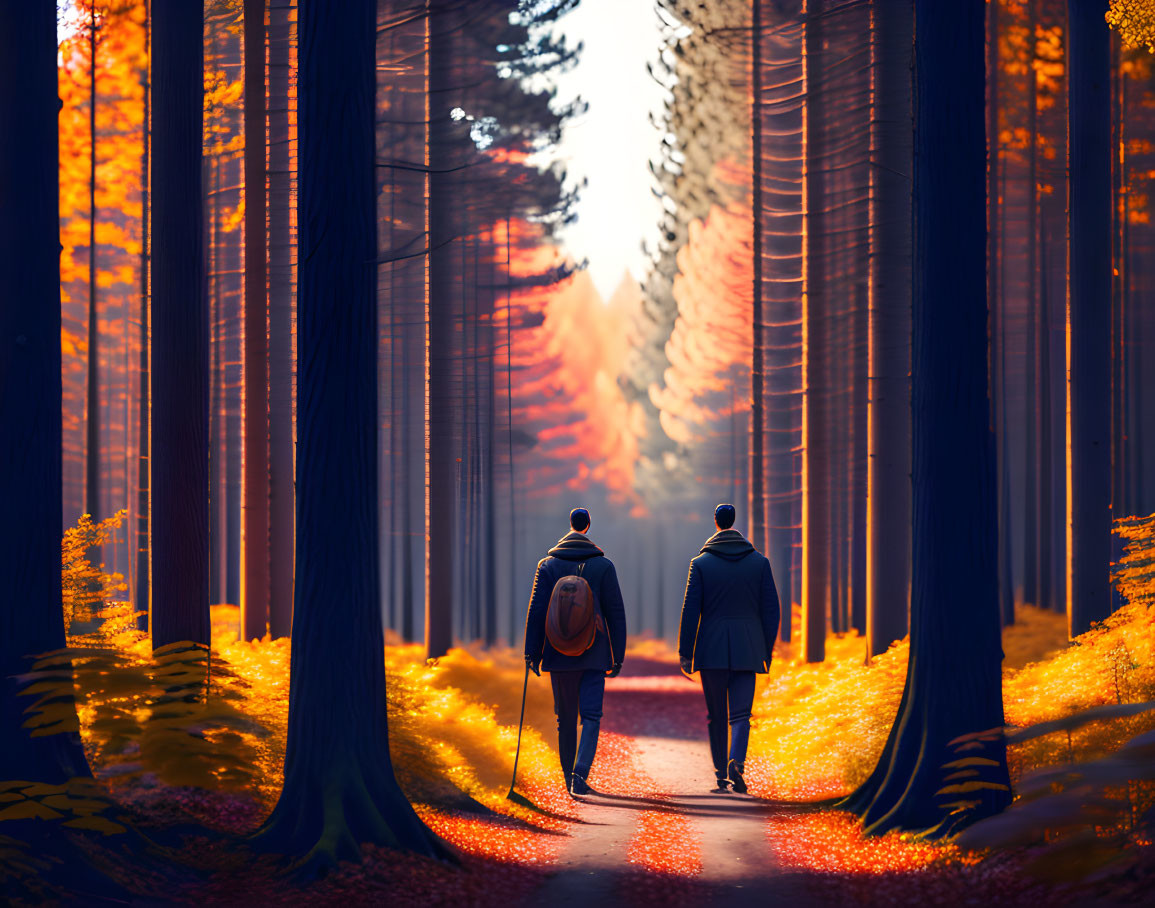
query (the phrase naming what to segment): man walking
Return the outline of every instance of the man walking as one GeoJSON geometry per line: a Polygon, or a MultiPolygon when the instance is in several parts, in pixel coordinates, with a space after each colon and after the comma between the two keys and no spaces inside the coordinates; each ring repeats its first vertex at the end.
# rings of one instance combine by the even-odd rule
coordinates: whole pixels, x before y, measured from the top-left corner
{"type": "Polygon", "coordinates": [[[725,793],[731,784],[735,793],[748,791],[743,775],[755,685],[755,674],[768,672],[780,618],[780,605],[769,562],[739,531],[732,529],[736,512],[732,504],[719,504],[715,511],[716,533],[708,539],[690,565],[679,633],[679,656],[683,671],[688,675],[699,671],[707,705],[710,748],[717,782],[714,792],[725,793]],[[730,739],[727,760],[727,725],[730,739]]]}
{"type": "MultiPolygon", "coordinates": [[[[538,675],[543,667],[550,674],[558,725],[558,749],[567,790],[576,795],[595,793],[586,780],[596,753],[606,677],[616,677],[621,670],[626,644],[626,627],[624,606],[614,565],[588,537],[591,521],[587,509],[577,508],[570,513],[570,529],[538,564],[528,610],[525,637],[525,657],[527,665],[538,675]],[[588,648],[576,655],[567,655],[554,648],[547,635],[547,615],[555,586],[559,580],[577,576],[586,582],[593,595],[596,631],[588,648]],[[579,713],[582,727],[580,749],[577,745],[576,726],[579,713]]],[[[571,594],[575,584],[563,584],[571,594]]]]}

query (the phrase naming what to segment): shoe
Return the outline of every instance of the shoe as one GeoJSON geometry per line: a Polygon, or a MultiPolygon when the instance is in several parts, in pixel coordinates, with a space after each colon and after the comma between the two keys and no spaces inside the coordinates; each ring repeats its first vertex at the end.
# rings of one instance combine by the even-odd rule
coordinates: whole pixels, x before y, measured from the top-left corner
{"type": "Polygon", "coordinates": [[[572,777],[570,791],[572,795],[595,795],[599,793],[589,786],[584,776],[580,775],[579,773],[575,772],[572,777]]]}
{"type": "Polygon", "coordinates": [[[711,789],[711,793],[723,794],[724,793],[729,793],[729,780],[725,777],[716,779],[716,788],[711,789]]]}
{"type": "Polygon", "coordinates": [[[747,793],[748,789],[744,779],[744,764],[733,760],[728,763],[728,777],[733,787],[733,791],[737,793],[747,793]]]}

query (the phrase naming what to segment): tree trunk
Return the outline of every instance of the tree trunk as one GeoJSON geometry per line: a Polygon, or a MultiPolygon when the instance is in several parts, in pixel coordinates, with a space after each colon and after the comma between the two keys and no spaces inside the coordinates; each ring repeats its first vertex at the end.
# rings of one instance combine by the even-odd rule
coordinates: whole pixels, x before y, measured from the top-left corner
{"type": "Polygon", "coordinates": [[[268,632],[269,610],[269,553],[268,346],[267,342],[265,184],[266,173],[265,72],[265,0],[244,0],[243,19],[244,41],[244,262],[244,393],[242,438],[243,450],[243,499],[241,541],[241,639],[261,638],[268,632]]]}
{"type": "Polygon", "coordinates": [[[1002,215],[1003,211],[999,130],[1000,116],[1000,77],[999,38],[1000,0],[992,0],[988,5],[987,33],[988,73],[987,133],[989,149],[987,183],[988,211],[988,305],[995,318],[992,328],[991,373],[994,378],[992,392],[994,429],[996,436],[997,499],[999,532],[998,560],[1000,613],[1004,625],[1014,623],[1014,602],[1009,467],[1006,351],[1007,347],[1006,298],[1002,291],[1002,215]]]}
{"type": "Polygon", "coordinates": [[[803,202],[804,224],[803,401],[803,515],[802,566],[803,651],[808,662],[824,661],[827,620],[831,592],[830,559],[831,546],[828,415],[829,404],[827,339],[822,272],[825,266],[823,213],[825,200],[822,154],[824,145],[823,80],[821,4],[818,0],[808,0],[803,75],[805,93],[803,202]]]}
{"type": "Polygon", "coordinates": [[[88,251],[89,279],[87,340],[88,344],[86,392],[86,510],[95,522],[100,520],[100,496],[99,365],[100,340],[98,319],[97,276],[96,204],[97,138],[96,128],[97,88],[96,60],[98,41],[97,37],[96,0],[90,0],[89,42],[90,104],[89,117],[90,150],[89,189],[89,247],[88,251]]]}
{"type": "Polygon", "coordinates": [[[1027,241],[1026,286],[1027,292],[1025,390],[1023,420],[1025,434],[1024,457],[1024,536],[1023,601],[1038,606],[1039,540],[1038,487],[1039,444],[1038,439],[1038,367],[1037,358],[1038,323],[1037,302],[1038,271],[1037,256],[1038,224],[1037,155],[1038,144],[1037,127],[1037,86],[1034,65],[1036,58],[1036,0],[1028,0],[1028,111],[1027,134],[1029,145],[1027,156],[1027,241]]]}
{"type": "Polygon", "coordinates": [[[752,65],[751,113],[752,129],[752,261],[753,283],[751,337],[752,342],[750,431],[750,540],[757,549],[764,551],[768,543],[767,533],[764,447],[766,424],[764,405],[765,376],[764,358],[763,273],[763,178],[762,45],[763,39],[762,0],[752,0],[751,37],[752,65]]]}
{"type": "Polygon", "coordinates": [[[291,155],[292,111],[295,99],[291,95],[294,0],[271,0],[269,5],[268,214],[268,323],[269,541],[269,633],[273,638],[290,636],[292,619],[294,534],[293,349],[294,272],[292,222],[293,161],[291,155]]]}
{"type": "Polygon", "coordinates": [[[446,13],[435,0],[426,0],[427,72],[427,240],[428,244],[426,385],[427,393],[426,472],[427,501],[425,602],[425,641],[428,657],[444,655],[453,644],[454,522],[456,478],[453,422],[452,287],[454,271],[452,251],[454,201],[449,171],[452,52],[452,29],[446,13]]]}
{"type": "Polygon", "coordinates": [[[151,404],[152,432],[152,499],[153,585],[152,640],[155,648],[181,640],[209,643],[208,540],[208,313],[205,293],[202,227],[201,156],[203,108],[203,15],[199,4],[158,2],[152,15],[153,155],[152,216],[153,271],[152,384],[151,404]]]}
{"type": "Polygon", "coordinates": [[[378,574],[377,429],[376,182],[374,168],[375,3],[370,0],[346,3],[339,17],[318,0],[300,0],[300,270],[298,328],[300,372],[297,565],[284,788],[275,810],[255,839],[260,847],[300,859],[303,873],[324,872],[343,860],[358,860],[363,843],[411,849],[427,855],[442,855],[443,849],[414,813],[394,779],[389,748],[378,574]]]}
{"type": "Polygon", "coordinates": [[[58,206],[58,112],[56,14],[54,5],[6,0],[0,7],[0,86],[0,134],[9,138],[0,142],[0,287],[0,424],[5,428],[0,450],[0,495],[8,515],[0,542],[0,568],[9,588],[0,609],[0,765],[0,778],[59,783],[72,777],[90,775],[72,711],[59,725],[60,733],[31,736],[23,726],[32,700],[17,693],[23,685],[13,677],[29,670],[35,655],[65,646],[62,606],[59,520],[62,512],[61,321],[58,206]]]}
{"type": "Polygon", "coordinates": [[[898,715],[874,774],[842,804],[863,816],[868,833],[900,829],[949,834],[963,824],[1003,809],[1010,801],[1004,741],[1000,734],[981,753],[997,764],[984,772],[983,781],[991,786],[966,795],[978,804],[953,816],[945,802],[958,798],[938,793],[946,784],[944,765],[955,757],[949,743],[959,735],[999,728],[1004,724],[1001,690],[1001,654],[997,583],[997,534],[995,474],[987,389],[987,309],[985,298],[984,4],[978,0],[947,4],[937,0],[915,0],[915,157],[913,192],[915,212],[912,372],[913,500],[911,646],[906,683],[898,715]],[[967,565],[965,582],[960,582],[959,564],[967,565]]]}
{"type": "Polygon", "coordinates": [[[1109,615],[1111,606],[1109,577],[1111,537],[1110,388],[1111,321],[1103,308],[1111,293],[1110,226],[1111,222],[1109,33],[1104,19],[1108,0],[1069,0],[1069,157],[1068,436],[1069,442],[1067,587],[1069,634],[1074,637],[1109,615]]]}
{"type": "MultiPolygon", "coordinates": [[[[143,93],[143,125],[141,175],[141,301],[140,361],[139,366],[139,438],[137,474],[138,498],[136,520],[136,544],[137,548],[135,598],[138,629],[147,633],[151,601],[150,504],[149,474],[150,428],[149,406],[150,366],[149,350],[150,340],[149,317],[150,308],[149,289],[150,242],[147,226],[149,222],[150,144],[150,108],[151,86],[147,69],[142,73],[143,93]]],[[[146,0],[145,7],[144,37],[146,57],[151,54],[150,27],[150,15],[151,0],[146,0]]]]}
{"type": "MultiPolygon", "coordinates": [[[[763,67],[769,75],[760,80],[763,103],[759,106],[763,124],[762,151],[765,191],[760,221],[766,253],[775,263],[762,277],[765,294],[764,340],[767,358],[765,363],[766,469],[769,478],[766,547],[783,607],[779,639],[791,640],[791,605],[799,596],[793,581],[792,561],[796,544],[797,513],[801,492],[795,457],[800,444],[801,374],[800,362],[802,297],[802,179],[803,115],[799,97],[802,86],[804,28],[796,4],[784,10],[775,25],[765,30],[763,67]]],[[[737,464],[732,471],[737,485],[737,464]]]]}
{"type": "Polygon", "coordinates": [[[513,604],[517,599],[517,546],[518,542],[517,525],[516,465],[513,438],[514,409],[512,395],[512,309],[511,214],[508,208],[505,215],[505,297],[506,321],[505,325],[507,430],[507,451],[509,475],[509,639],[511,647],[517,647],[519,620],[519,611],[513,604]]]}
{"type": "Polygon", "coordinates": [[[876,2],[872,6],[872,61],[874,109],[872,118],[871,227],[868,440],[867,636],[870,656],[878,655],[907,634],[910,587],[910,461],[911,447],[909,370],[910,366],[911,202],[912,133],[911,56],[914,23],[912,2],[876,2]]]}

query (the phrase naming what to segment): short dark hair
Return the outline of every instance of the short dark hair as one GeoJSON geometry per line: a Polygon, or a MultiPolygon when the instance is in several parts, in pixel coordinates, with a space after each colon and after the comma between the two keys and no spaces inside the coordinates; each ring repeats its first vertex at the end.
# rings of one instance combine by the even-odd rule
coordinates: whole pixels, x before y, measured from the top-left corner
{"type": "Polygon", "coordinates": [[[590,526],[591,522],[590,516],[588,510],[584,508],[575,508],[570,513],[570,524],[572,529],[579,532],[583,532],[590,526]]]}
{"type": "Polygon", "coordinates": [[[732,504],[724,503],[717,506],[714,513],[715,522],[719,529],[728,529],[732,527],[734,523],[736,515],[735,507],[732,504]]]}

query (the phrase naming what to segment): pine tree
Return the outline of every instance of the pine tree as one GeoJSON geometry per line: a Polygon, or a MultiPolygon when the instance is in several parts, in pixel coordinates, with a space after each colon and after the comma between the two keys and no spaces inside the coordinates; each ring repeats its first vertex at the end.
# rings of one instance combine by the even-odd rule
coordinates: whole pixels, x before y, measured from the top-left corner
{"type": "Polygon", "coordinates": [[[62,606],[59,521],[62,508],[60,247],[58,179],[58,110],[56,22],[54,5],[7,0],[0,4],[0,86],[0,136],[0,199],[0,330],[0,425],[5,426],[0,449],[0,494],[9,514],[0,543],[0,567],[10,587],[0,612],[0,777],[57,783],[89,773],[70,703],[65,717],[33,736],[25,726],[30,699],[21,696],[18,675],[28,671],[36,654],[60,649],[65,642],[62,606]]]}
{"type": "Polygon", "coordinates": [[[915,0],[914,280],[912,366],[913,502],[911,644],[906,683],[896,719],[874,773],[843,805],[863,816],[868,833],[899,829],[948,834],[962,824],[1002,810],[1010,801],[1003,726],[1000,626],[998,603],[996,490],[988,401],[985,219],[984,66],[984,4],[978,0],[947,4],[932,0],[915,0]],[[947,802],[959,800],[946,792],[946,765],[955,755],[948,744],[958,736],[994,730],[993,739],[978,755],[993,760],[978,789],[967,795],[971,809],[954,814],[947,802]],[[967,565],[965,583],[959,575],[959,564],[967,565]]]}
{"type": "Polygon", "coordinates": [[[300,0],[300,259],[298,303],[299,397],[297,480],[299,512],[285,783],[275,810],[255,838],[257,846],[296,858],[304,873],[317,873],[359,856],[362,843],[373,843],[438,855],[444,850],[415,814],[394,780],[387,730],[382,630],[378,583],[376,230],[374,157],[375,3],[369,0],[346,4],[338,17],[320,0],[300,0]]]}
{"type": "Polygon", "coordinates": [[[151,451],[153,607],[151,625],[154,648],[180,641],[209,642],[208,459],[208,368],[209,330],[202,234],[201,156],[203,105],[203,15],[200,5],[170,0],[157,0],[152,10],[152,179],[151,210],[152,268],[151,451]]]}

